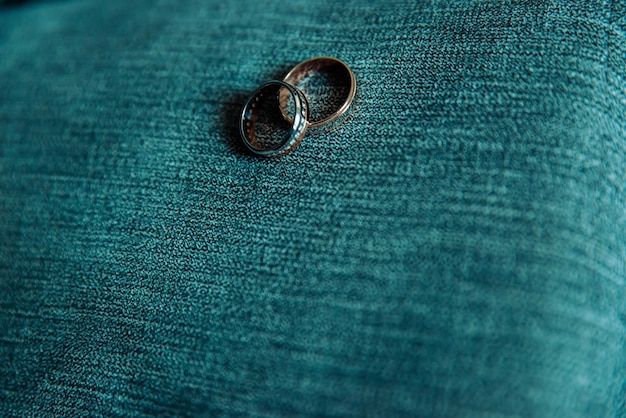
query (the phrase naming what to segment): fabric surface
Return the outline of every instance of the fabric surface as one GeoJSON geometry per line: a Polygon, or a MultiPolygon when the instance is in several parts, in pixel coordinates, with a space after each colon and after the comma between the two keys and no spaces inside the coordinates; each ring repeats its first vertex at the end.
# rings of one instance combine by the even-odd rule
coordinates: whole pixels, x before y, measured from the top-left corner
{"type": "Polygon", "coordinates": [[[622,1],[355,1],[306,0],[289,2],[172,0],[98,1],[33,1],[0,8],[0,415],[5,416],[264,416],[617,417],[626,415],[626,209],[626,3],[622,1]],[[349,64],[357,77],[358,95],[354,114],[335,131],[307,136],[295,151],[277,160],[258,159],[242,150],[236,123],[245,98],[264,81],[283,76],[297,62],[316,55],[336,56],[349,64]]]}

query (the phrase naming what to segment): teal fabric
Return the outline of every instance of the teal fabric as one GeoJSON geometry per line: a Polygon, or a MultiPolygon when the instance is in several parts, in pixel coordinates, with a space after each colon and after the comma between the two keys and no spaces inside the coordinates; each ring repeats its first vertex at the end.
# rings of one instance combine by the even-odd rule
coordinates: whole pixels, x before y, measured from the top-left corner
{"type": "Polygon", "coordinates": [[[289,2],[171,0],[101,1],[32,1],[0,8],[0,416],[242,416],[615,417],[626,416],[626,194],[626,3],[622,1],[355,1],[306,0],[289,2]],[[246,97],[262,82],[281,76],[295,63],[316,55],[338,56],[353,68],[359,87],[355,112],[335,131],[307,136],[293,153],[276,160],[257,159],[244,151],[237,134],[237,116],[246,97]]]}

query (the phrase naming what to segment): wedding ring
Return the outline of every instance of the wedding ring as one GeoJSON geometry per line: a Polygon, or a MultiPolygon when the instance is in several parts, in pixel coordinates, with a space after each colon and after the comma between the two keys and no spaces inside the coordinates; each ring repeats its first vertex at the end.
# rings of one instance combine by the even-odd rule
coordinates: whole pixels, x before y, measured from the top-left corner
{"type": "MultiPolygon", "coordinates": [[[[315,112],[310,116],[317,118],[308,120],[308,129],[314,129],[326,126],[332,127],[341,121],[351,107],[356,93],[356,82],[355,77],[349,66],[339,59],[327,56],[321,56],[308,59],[298,64],[287,74],[283,80],[287,84],[297,87],[307,95],[309,102],[313,107],[312,95],[303,87],[298,86],[315,73],[332,78],[331,93],[323,95],[324,105],[324,112],[320,115],[315,112]]],[[[290,93],[287,89],[281,89],[279,101],[284,118],[290,122],[290,117],[286,111],[290,93]]]]}
{"type": "Polygon", "coordinates": [[[309,108],[307,100],[302,92],[292,85],[283,81],[274,80],[262,85],[249,97],[242,110],[240,122],[240,132],[244,143],[250,151],[260,156],[273,157],[284,155],[293,149],[301,140],[307,130],[309,113],[309,108]]]}
{"type": "Polygon", "coordinates": [[[245,146],[252,152],[260,156],[271,157],[284,155],[297,146],[307,130],[321,128],[332,129],[345,118],[352,106],[356,92],[356,84],[355,77],[350,68],[342,61],[336,58],[321,55],[304,61],[292,68],[282,81],[274,80],[262,85],[249,97],[242,111],[240,121],[240,133],[245,146]],[[315,109],[311,118],[310,103],[315,103],[315,109]],[[309,100],[313,97],[313,101],[308,101],[303,90],[306,90],[309,100]]]}

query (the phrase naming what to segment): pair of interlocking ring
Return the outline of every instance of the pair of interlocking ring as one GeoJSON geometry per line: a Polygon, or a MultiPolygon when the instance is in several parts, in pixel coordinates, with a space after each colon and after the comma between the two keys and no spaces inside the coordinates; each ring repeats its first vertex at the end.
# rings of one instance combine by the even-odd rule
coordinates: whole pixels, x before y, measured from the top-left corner
{"type": "Polygon", "coordinates": [[[247,148],[255,154],[265,157],[274,157],[284,155],[295,148],[308,130],[313,131],[332,129],[343,120],[351,108],[356,92],[356,80],[351,70],[343,61],[332,57],[322,56],[306,60],[296,65],[282,80],[272,80],[259,87],[247,100],[241,113],[240,128],[242,139],[247,148]],[[308,86],[319,103],[321,109],[315,109],[315,115],[311,119],[309,102],[302,90],[308,86]],[[325,83],[318,83],[321,79],[325,83]]]}

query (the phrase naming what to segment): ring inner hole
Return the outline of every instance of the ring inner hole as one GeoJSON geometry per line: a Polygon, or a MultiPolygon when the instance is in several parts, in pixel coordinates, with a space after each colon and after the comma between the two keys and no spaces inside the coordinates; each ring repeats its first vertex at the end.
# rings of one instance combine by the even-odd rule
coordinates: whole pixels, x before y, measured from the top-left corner
{"type": "Polygon", "coordinates": [[[260,150],[273,150],[277,149],[290,139],[292,128],[292,122],[287,121],[281,112],[278,95],[279,90],[285,90],[290,98],[287,102],[286,107],[282,106],[282,111],[286,113],[292,121],[295,115],[295,102],[288,90],[279,86],[271,86],[259,92],[252,100],[247,125],[248,139],[253,147],[260,150]]]}

